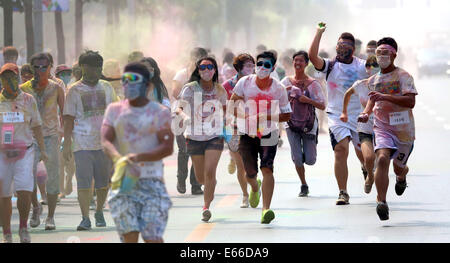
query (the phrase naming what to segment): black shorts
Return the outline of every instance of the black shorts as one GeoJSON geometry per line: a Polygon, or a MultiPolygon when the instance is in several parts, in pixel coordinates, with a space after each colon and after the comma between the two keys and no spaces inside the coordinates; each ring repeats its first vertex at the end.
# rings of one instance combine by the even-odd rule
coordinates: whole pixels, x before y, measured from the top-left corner
{"type": "Polygon", "coordinates": [[[361,144],[366,141],[367,141],[373,144],[373,136],[372,134],[362,133],[364,132],[359,132],[358,135],[359,135],[359,139],[361,144]]]}
{"type": "MultiPolygon", "coordinates": [[[[277,150],[278,145],[268,146],[261,146],[261,139],[257,137],[253,138],[247,135],[242,135],[240,139],[239,148],[239,152],[243,160],[244,166],[246,173],[249,178],[256,178],[258,171],[258,154],[261,161],[260,168],[269,168],[273,173],[274,161],[277,150]]],[[[271,134],[267,135],[262,137],[262,138],[266,139],[271,137],[271,134]]]]}
{"type": "Polygon", "coordinates": [[[205,155],[205,151],[208,150],[214,150],[223,151],[224,147],[224,142],[223,138],[222,138],[217,137],[207,141],[197,141],[186,138],[187,154],[191,156],[194,155],[205,155]]]}

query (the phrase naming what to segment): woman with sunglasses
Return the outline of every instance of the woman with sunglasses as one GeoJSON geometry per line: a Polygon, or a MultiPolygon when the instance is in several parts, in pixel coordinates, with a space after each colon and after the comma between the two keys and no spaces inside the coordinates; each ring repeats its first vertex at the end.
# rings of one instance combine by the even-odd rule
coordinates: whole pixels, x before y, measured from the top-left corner
{"type": "Polygon", "coordinates": [[[114,162],[117,171],[121,163],[126,165],[122,186],[119,191],[112,191],[109,200],[111,213],[122,241],[126,243],[138,243],[139,233],[146,243],[162,243],[164,231],[168,220],[168,211],[172,205],[164,183],[163,174],[163,158],[171,155],[173,151],[173,135],[171,131],[171,118],[170,109],[154,101],[148,99],[147,94],[154,91],[150,84],[150,73],[145,65],[140,63],[130,63],[125,67],[122,79],[125,99],[112,104],[107,108],[102,128],[102,144],[106,153],[114,162]],[[125,189],[127,179],[135,179],[129,189],[125,189]]]}
{"type": "MultiPolygon", "coordinates": [[[[247,189],[247,181],[243,161],[238,151],[239,136],[233,133],[232,140],[228,144],[230,152],[230,163],[228,166],[228,173],[233,174],[237,167],[237,173],[238,181],[242,190],[243,198],[241,208],[249,208],[249,195],[247,189]]],[[[230,99],[233,93],[233,90],[237,83],[242,77],[247,76],[254,73],[255,69],[255,60],[250,54],[244,53],[235,57],[233,61],[233,66],[237,73],[235,76],[229,79],[222,84],[226,90],[228,95],[228,99],[230,99]]],[[[234,131],[238,130],[234,119],[232,126],[234,131]]]]}
{"type": "Polygon", "coordinates": [[[154,92],[149,92],[148,95],[149,100],[157,101],[170,109],[170,102],[167,89],[161,78],[161,72],[156,61],[152,57],[147,57],[139,61],[146,66],[150,73],[150,88],[154,92]]]}
{"type": "Polygon", "coordinates": [[[187,153],[191,156],[193,162],[196,178],[199,183],[204,185],[204,205],[202,213],[202,221],[208,222],[212,215],[210,210],[210,206],[214,198],[214,194],[216,185],[216,170],[224,145],[224,141],[222,137],[223,131],[223,119],[226,106],[227,96],[227,92],[218,82],[218,70],[216,60],[211,57],[205,57],[197,61],[195,69],[190,78],[190,83],[186,84],[180,94],[176,114],[187,124],[187,128],[185,132],[186,136],[187,153]]]}

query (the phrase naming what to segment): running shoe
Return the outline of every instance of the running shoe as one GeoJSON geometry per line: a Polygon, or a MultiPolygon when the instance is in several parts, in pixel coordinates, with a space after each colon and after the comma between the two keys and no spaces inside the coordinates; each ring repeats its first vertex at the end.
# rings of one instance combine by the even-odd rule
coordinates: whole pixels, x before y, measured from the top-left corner
{"type": "Polygon", "coordinates": [[[261,180],[259,179],[257,180],[258,186],[258,192],[253,192],[251,189],[250,192],[249,201],[250,205],[252,208],[256,208],[259,205],[261,193],[261,180]]]}
{"type": "Polygon", "coordinates": [[[306,185],[302,185],[301,188],[301,190],[299,194],[299,197],[307,197],[309,193],[309,189],[308,185],[304,184],[306,185]]]}
{"type": "Polygon", "coordinates": [[[82,221],[81,221],[79,226],[77,227],[77,231],[82,231],[91,230],[91,222],[89,218],[90,217],[82,217],[82,221]]]}
{"type": "Polygon", "coordinates": [[[20,243],[31,243],[31,238],[27,228],[23,227],[25,228],[20,228],[19,231],[20,243]]]}
{"type": "Polygon", "coordinates": [[[191,191],[192,195],[202,195],[204,193],[201,187],[202,186],[192,186],[191,191]]]}
{"type": "Polygon", "coordinates": [[[386,202],[377,202],[377,204],[376,211],[381,221],[384,221],[389,219],[389,208],[386,202]]]}
{"type": "Polygon", "coordinates": [[[234,159],[231,158],[229,163],[228,166],[228,173],[230,174],[234,174],[236,171],[236,164],[234,160],[234,159]]]}
{"type": "Polygon", "coordinates": [[[374,182],[373,181],[370,183],[367,182],[367,180],[365,181],[364,190],[366,194],[369,194],[370,193],[374,182]]]}
{"type": "Polygon", "coordinates": [[[202,221],[207,222],[209,221],[212,215],[210,210],[205,208],[204,208],[202,212],[202,221]]]}
{"type": "Polygon", "coordinates": [[[406,179],[402,181],[396,180],[395,189],[397,195],[400,196],[402,195],[407,187],[407,184],[406,179]]]}
{"type": "Polygon", "coordinates": [[[2,243],[13,243],[12,234],[5,234],[3,235],[3,239],[2,243]]]}
{"type": "Polygon", "coordinates": [[[106,227],[106,222],[104,218],[104,216],[102,211],[97,211],[95,214],[95,221],[96,227],[106,227]]]}
{"type": "Polygon", "coordinates": [[[349,198],[350,198],[347,192],[342,190],[343,191],[340,191],[338,199],[336,202],[336,205],[348,205],[349,203],[349,198]]]}
{"type": "Polygon", "coordinates": [[[274,213],[271,209],[268,209],[263,211],[262,216],[261,223],[264,224],[270,224],[271,221],[275,218],[275,214],[274,213]]]}
{"type": "Polygon", "coordinates": [[[283,140],[280,138],[278,142],[278,148],[281,148],[283,144],[283,140]]]}
{"type": "Polygon", "coordinates": [[[45,230],[55,230],[56,228],[54,220],[54,218],[50,218],[48,217],[45,222],[45,230]]]}
{"type": "Polygon", "coordinates": [[[242,204],[241,204],[240,208],[248,208],[249,206],[249,197],[247,196],[243,196],[242,204]]]}
{"type": "Polygon", "coordinates": [[[40,220],[40,216],[42,212],[42,205],[39,204],[38,207],[33,207],[32,211],[32,215],[30,219],[30,226],[33,228],[35,228],[39,226],[41,222],[40,220]]]}
{"type": "Polygon", "coordinates": [[[42,198],[41,197],[40,204],[43,205],[47,205],[47,200],[42,198]]]}

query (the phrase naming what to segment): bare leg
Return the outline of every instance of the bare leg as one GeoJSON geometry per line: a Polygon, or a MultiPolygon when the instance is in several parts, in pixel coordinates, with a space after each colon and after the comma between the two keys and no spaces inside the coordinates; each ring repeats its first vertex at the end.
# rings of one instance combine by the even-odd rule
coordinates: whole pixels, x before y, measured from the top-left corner
{"type": "Polygon", "coordinates": [[[247,188],[247,182],[246,175],[242,158],[239,153],[235,152],[230,152],[231,156],[235,161],[237,168],[237,175],[238,181],[242,191],[244,197],[245,196],[249,196],[247,188]]]}
{"type": "Polygon", "coordinates": [[[304,166],[300,167],[296,166],[296,170],[299,177],[301,181],[302,185],[306,185],[307,184],[306,181],[305,174],[305,170],[304,166]]]}
{"type": "Polygon", "coordinates": [[[261,168],[261,170],[263,174],[262,193],[263,199],[263,210],[265,210],[270,209],[270,207],[274,190],[274,186],[275,182],[274,181],[273,172],[268,168],[261,168]]]}
{"type": "Polygon", "coordinates": [[[215,187],[217,183],[216,176],[216,171],[217,167],[222,151],[214,150],[208,150],[205,152],[204,163],[204,177],[205,181],[204,188],[204,195],[205,207],[209,210],[210,205],[214,198],[215,187]]]}
{"type": "Polygon", "coordinates": [[[375,175],[375,182],[377,190],[378,195],[377,196],[377,201],[381,202],[382,201],[386,201],[386,196],[389,184],[389,177],[388,177],[390,162],[390,158],[391,150],[389,149],[379,149],[376,153],[378,161],[377,170],[376,168],[375,175]]]}
{"type": "Polygon", "coordinates": [[[370,142],[366,141],[362,143],[361,148],[363,156],[364,162],[364,166],[367,172],[368,172],[368,176],[366,180],[366,183],[370,183],[370,184],[374,182],[374,174],[373,169],[374,171],[375,155],[373,144],[370,142]]]}
{"type": "Polygon", "coordinates": [[[122,236],[123,238],[124,243],[138,243],[139,237],[139,232],[129,232],[131,233],[127,233],[122,236]]]}
{"type": "Polygon", "coordinates": [[[6,233],[11,233],[11,224],[12,208],[12,204],[11,197],[4,197],[0,199],[1,204],[0,205],[0,214],[2,223],[3,231],[6,235],[6,233]]]}
{"type": "Polygon", "coordinates": [[[335,172],[335,175],[339,189],[340,190],[347,190],[348,170],[347,162],[349,150],[349,137],[345,139],[344,139],[337,144],[334,150],[335,160],[334,168],[335,172]]]}

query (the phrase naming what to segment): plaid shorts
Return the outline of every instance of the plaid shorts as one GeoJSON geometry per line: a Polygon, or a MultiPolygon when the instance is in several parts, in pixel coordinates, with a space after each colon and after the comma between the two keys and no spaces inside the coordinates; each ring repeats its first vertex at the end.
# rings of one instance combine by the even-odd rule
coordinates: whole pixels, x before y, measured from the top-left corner
{"type": "Polygon", "coordinates": [[[144,240],[157,240],[162,239],[168,220],[168,212],[172,205],[164,183],[158,179],[140,179],[130,194],[118,194],[109,200],[110,211],[120,236],[132,232],[140,232],[144,240]]]}

